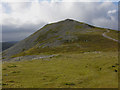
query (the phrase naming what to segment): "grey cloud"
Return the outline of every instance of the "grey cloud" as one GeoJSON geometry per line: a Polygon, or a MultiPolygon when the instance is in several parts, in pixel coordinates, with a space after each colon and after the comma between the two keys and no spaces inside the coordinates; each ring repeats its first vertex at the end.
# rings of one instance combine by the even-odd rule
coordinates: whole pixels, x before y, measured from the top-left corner
{"type": "Polygon", "coordinates": [[[44,23],[41,23],[36,25],[32,24],[25,24],[20,27],[17,27],[13,25],[3,25],[2,28],[2,41],[18,41],[23,39],[30,35],[41,28],[41,27],[45,25],[44,23]]]}
{"type": "MultiPolygon", "coordinates": [[[[107,2],[105,3],[93,2],[95,3],[89,2],[91,3],[86,2],[84,3],[80,2],[70,3],[57,3],[59,2],[48,5],[50,4],[46,3],[48,4],[41,4],[39,3],[40,6],[36,6],[39,8],[36,8],[30,9],[33,4],[29,3],[25,3],[21,4],[21,8],[24,9],[25,9],[24,13],[21,10],[21,12],[23,13],[23,17],[21,13],[20,14],[22,16],[16,19],[14,15],[13,14],[9,14],[14,16],[10,17],[8,17],[3,20],[4,24],[3,25],[3,41],[14,41],[21,40],[28,36],[39,29],[44,25],[48,23],[49,22],[53,22],[62,20],[67,18],[71,18],[77,20],[81,22],[81,21],[92,25],[103,27],[111,28],[112,29],[116,29],[116,31],[118,27],[117,24],[118,24],[117,21],[118,17],[117,12],[115,13],[109,14],[108,11],[113,10],[117,10],[117,5],[115,5],[111,3],[107,2]],[[33,10],[33,11],[27,12],[29,13],[26,15],[25,13],[27,13],[26,11],[30,11],[28,10],[33,10]],[[34,11],[35,10],[37,10],[37,13],[34,14],[34,11]],[[25,21],[22,23],[21,25],[21,21],[25,21]],[[33,23],[32,21],[33,19],[33,23]],[[19,23],[20,21],[20,25],[19,23]],[[37,14],[39,15],[36,15],[37,14]],[[29,17],[31,18],[28,18],[29,17]],[[36,19],[37,18],[39,19],[36,19]],[[25,19],[27,20],[24,20],[25,19]],[[19,24],[16,24],[17,23],[19,24]]],[[[19,14],[20,13],[16,13],[17,11],[15,12],[18,16],[19,14]]],[[[14,4],[12,8],[14,11],[14,4]]],[[[20,10],[20,7],[18,7],[19,8],[20,10]]],[[[34,7],[36,7],[35,5],[34,7]]]]}

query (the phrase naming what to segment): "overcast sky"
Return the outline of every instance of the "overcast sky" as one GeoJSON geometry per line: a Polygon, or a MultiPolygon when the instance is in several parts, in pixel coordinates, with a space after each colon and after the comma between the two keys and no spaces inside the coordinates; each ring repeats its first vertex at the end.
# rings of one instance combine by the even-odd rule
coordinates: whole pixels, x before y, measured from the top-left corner
{"type": "Polygon", "coordinates": [[[118,9],[117,0],[113,0],[117,2],[116,3],[111,0],[106,0],[112,2],[103,2],[104,1],[102,0],[98,0],[99,2],[91,2],[92,0],[85,0],[87,1],[85,2],[81,2],[84,0],[79,0],[79,2],[72,2],[77,0],[71,0],[68,2],[65,0],[59,0],[59,2],[54,2],[57,0],[44,0],[38,1],[40,0],[34,0],[34,3],[32,0],[28,0],[25,2],[20,1],[16,2],[13,0],[11,1],[13,2],[8,2],[8,0],[4,0],[0,5],[3,8],[0,8],[0,12],[2,9],[2,20],[0,20],[0,26],[2,23],[2,31],[3,41],[18,41],[23,39],[39,29],[46,24],[55,22],[63,20],[69,18],[82,22],[84,22],[93,25],[107,28],[116,29],[117,31],[118,25],[118,14],[117,16],[118,9]],[[103,1],[101,2],[99,1],[103,1]]]}

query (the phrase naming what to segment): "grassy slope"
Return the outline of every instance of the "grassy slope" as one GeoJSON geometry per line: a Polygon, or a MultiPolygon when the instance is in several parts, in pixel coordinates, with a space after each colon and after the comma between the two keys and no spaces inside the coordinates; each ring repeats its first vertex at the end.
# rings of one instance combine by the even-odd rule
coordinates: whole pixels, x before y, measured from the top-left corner
{"type": "Polygon", "coordinates": [[[117,40],[118,40],[118,34],[120,34],[120,32],[114,30],[110,30],[110,32],[105,34],[107,35],[117,40]]]}
{"type": "Polygon", "coordinates": [[[64,44],[56,48],[37,48],[35,47],[23,53],[21,53],[13,57],[25,55],[40,54],[53,54],[55,53],[60,55],[58,57],[50,58],[46,60],[37,60],[20,62],[4,63],[3,66],[3,87],[26,87],[43,88],[70,87],[74,87],[72,88],[79,87],[89,87],[91,88],[96,87],[100,87],[102,88],[107,87],[111,88],[118,87],[118,81],[117,77],[118,73],[114,71],[117,70],[118,64],[117,66],[118,61],[117,52],[117,43],[111,40],[107,39],[102,36],[102,33],[106,30],[102,29],[103,30],[96,28],[98,29],[95,28],[86,33],[73,33],[79,37],[79,39],[64,43],[64,44]],[[99,51],[102,53],[95,53],[99,51]],[[86,40],[88,41],[86,43],[85,39],[86,40]],[[115,65],[115,67],[111,66],[115,65]]]}
{"type": "Polygon", "coordinates": [[[46,54],[61,53],[72,52],[76,53],[92,51],[117,51],[118,47],[117,49],[118,45],[117,42],[115,42],[106,38],[103,37],[102,34],[103,33],[107,30],[104,29],[99,29],[97,28],[93,29],[89,29],[88,32],[82,33],[75,33],[73,34],[79,38],[76,40],[63,42],[65,43],[58,47],[48,48],[50,47],[40,48],[36,47],[36,46],[28,50],[21,53],[17,54],[11,57],[16,57],[20,56],[38,54],[46,54]]]}
{"type": "Polygon", "coordinates": [[[10,87],[14,88],[18,87],[31,88],[64,88],[71,87],[75,88],[82,87],[91,88],[95,87],[100,88],[107,88],[107,87],[111,88],[118,87],[118,81],[117,77],[118,73],[114,71],[117,70],[118,65],[116,65],[117,63],[117,53],[115,52],[100,52],[102,53],[88,52],[90,53],[72,54],[67,54],[69,53],[64,54],[60,54],[59,56],[45,60],[40,59],[40,60],[27,61],[21,62],[7,63],[3,64],[3,87],[10,87]],[[112,65],[114,65],[117,67],[112,67],[112,65]],[[101,67],[101,71],[100,69],[101,67]]]}

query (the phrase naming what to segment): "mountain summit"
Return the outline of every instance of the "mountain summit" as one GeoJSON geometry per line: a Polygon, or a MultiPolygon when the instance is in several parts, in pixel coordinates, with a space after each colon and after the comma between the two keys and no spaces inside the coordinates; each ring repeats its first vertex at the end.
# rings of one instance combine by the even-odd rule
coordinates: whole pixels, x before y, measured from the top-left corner
{"type": "MultiPolygon", "coordinates": [[[[47,54],[50,51],[54,52],[52,53],[61,52],[78,51],[82,51],[87,50],[85,51],[96,50],[100,50],[100,45],[104,45],[106,43],[101,43],[105,41],[108,42],[112,40],[105,39],[102,35],[102,33],[106,31],[106,29],[95,27],[91,25],[84,23],[79,22],[71,19],[67,19],[56,23],[48,24],[43,27],[42,28],[31,35],[23,40],[19,42],[10,48],[4,51],[3,53],[3,57],[9,57],[14,56],[25,55],[38,54],[46,52],[47,54]],[[96,48],[95,47],[95,44],[96,45],[98,45],[96,48]],[[93,50],[92,46],[93,47],[95,48],[93,50]],[[94,45],[93,45],[91,44],[94,43],[94,45]],[[61,49],[64,48],[65,50],[61,49]]],[[[106,51],[108,47],[105,47],[105,49],[106,51]]]]}

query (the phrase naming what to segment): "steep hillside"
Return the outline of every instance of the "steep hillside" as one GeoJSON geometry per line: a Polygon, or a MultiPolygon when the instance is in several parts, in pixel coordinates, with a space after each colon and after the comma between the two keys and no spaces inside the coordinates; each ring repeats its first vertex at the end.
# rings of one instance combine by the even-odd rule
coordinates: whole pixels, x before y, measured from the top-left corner
{"type": "Polygon", "coordinates": [[[27,55],[37,54],[46,53],[52,53],[75,52],[73,51],[77,52],[94,51],[98,51],[117,50],[116,45],[117,47],[117,42],[115,42],[106,38],[102,36],[103,33],[107,31],[107,29],[95,27],[90,25],[73,20],[69,19],[66,19],[66,20],[55,23],[45,25],[45,26],[36,32],[25,39],[21,41],[12,47],[8,49],[3,52],[3,56],[6,57],[12,56],[13,57],[27,55]]]}

